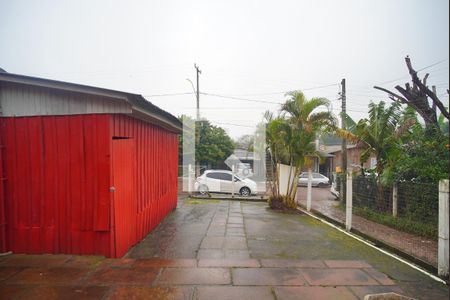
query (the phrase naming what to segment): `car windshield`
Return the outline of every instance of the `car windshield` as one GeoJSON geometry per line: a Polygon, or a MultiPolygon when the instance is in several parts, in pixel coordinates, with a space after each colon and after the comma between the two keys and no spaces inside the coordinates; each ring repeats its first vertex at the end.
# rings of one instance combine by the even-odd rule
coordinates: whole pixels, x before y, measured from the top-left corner
{"type": "Polygon", "coordinates": [[[235,174],[234,177],[239,180],[242,181],[243,179],[235,174]]]}

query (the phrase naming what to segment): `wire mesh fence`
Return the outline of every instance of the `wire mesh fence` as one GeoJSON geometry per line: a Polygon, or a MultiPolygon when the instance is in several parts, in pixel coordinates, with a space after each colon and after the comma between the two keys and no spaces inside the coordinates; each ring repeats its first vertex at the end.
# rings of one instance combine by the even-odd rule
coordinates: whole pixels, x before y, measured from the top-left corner
{"type": "Polygon", "coordinates": [[[358,230],[433,266],[437,266],[438,213],[439,197],[438,183],[399,182],[389,186],[382,185],[375,177],[355,176],[352,183],[353,195],[353,218],[352,227],[358,230]],[[366,219],[372,223],[365,222],[366,219]]]}

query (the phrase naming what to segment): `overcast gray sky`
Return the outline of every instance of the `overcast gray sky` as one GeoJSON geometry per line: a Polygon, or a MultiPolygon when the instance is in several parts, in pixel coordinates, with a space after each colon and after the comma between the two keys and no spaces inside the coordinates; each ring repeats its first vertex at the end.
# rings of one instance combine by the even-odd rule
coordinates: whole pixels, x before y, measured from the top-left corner
{"type": "MultiPolygon", "coordinates": [[[[429,83],[437,85],[439,96],[449,87],[449,0],[417,1],[413,0],[275,1],[180,1],[36,1],[0,0],[0,67],[9,72],[97,86],[141,94],[155,104],[175,115],[186,113],[194,114],[195,98],[192,94],[172,96],[149,96],[154,95],[193,92],[187,77],[195,82],[195,70],[193,64],[197,63],[202,71],[200,85],[201,92],[272,102],[282,102],[286,91],[303,88],[307,97],[324,96],[331,100],[336,114],[341,106],[337,98],[341,79],[346,77],[350,115],[357,119],[364,116],[370,100],[378,101],[387,99],[384,94],[371,88],[375,83],[389,88],[408,79],[404,58],[409,53],[416,70],[440,62],[425,70],[431,73],[429,83]],[[309,89],[325,85],[333,85],[320,89],[309,89]]],[[[280,107],[273,103],[253,102],[201,95],[201,115],[223,127],[234,137],[251,132],[266,108],[275,111],[280,107]]]]}

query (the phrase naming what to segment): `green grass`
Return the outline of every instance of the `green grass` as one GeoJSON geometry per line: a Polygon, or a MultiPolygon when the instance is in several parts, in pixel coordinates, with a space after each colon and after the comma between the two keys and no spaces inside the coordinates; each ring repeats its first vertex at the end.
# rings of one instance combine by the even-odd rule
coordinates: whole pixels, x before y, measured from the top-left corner
{"type": "Polygon", "coordinates": [[[353,213],[360,216],[372,221],[378,223],[400,230],[406,232],[430,238],[436,239],[438,236],[438,228],[437,224],[422,223],[405,218],[401,217],[396,217],[396,218],[391,215],[386,214],[375,211],[367,207],[353,207],[353,213]]]}
{"type": "Polygon", "coordinates": [[[202,199],[194,199],[190,198],[185,201],[185,204],[191,205],[204,204],[215,203],[219,203],[220,201],[221,200],[209,199],[204,200],[202,199]]]}

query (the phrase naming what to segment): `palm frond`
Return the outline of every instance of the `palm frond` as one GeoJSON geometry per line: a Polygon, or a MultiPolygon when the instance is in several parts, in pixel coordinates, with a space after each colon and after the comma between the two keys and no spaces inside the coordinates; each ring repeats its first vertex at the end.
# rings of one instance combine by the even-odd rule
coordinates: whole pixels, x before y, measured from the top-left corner
{"type": "Polygon", "coordinates": [[[335,134],[339,137],[343,139],[345,139],[353,143],[356,143],[360,141],[360,138],[356,135],[348,131],[344,130],[340,128],[336,128],[335,130],[335,134]]]}

